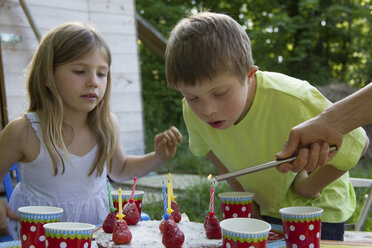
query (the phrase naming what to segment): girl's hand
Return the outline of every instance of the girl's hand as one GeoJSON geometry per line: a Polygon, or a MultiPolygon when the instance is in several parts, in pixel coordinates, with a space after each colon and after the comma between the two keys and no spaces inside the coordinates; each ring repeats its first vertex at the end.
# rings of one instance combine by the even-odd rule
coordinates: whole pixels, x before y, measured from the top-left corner
{"type": "Polygon", "coordinates": [[[12,211],[7,203],[1,200],[0,201],[0,237],[3,236],[5,236],[9,234],[7,224],[7,217],[8,217],[14,220],[19,221],[19,217],[16,213],[12,211]]]}
{"type": "Polygon", "coordinates": [[[160,157],[163,160],[168,160],[174,157],[175,154],[177,149],[178,144],[182,142],[182,136],[181,134],[176,127],[172,126],[167,130],[163,132],[156,135],[154,140],[155,150],[156,156],[160,157]]]}

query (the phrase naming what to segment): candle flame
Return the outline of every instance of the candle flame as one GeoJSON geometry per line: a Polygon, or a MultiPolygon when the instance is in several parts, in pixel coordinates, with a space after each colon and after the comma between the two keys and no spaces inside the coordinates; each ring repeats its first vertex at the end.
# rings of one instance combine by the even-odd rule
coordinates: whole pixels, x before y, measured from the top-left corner
{"type": "Polygon", "coordinates": [[[212,174],[210,174],[207,176],[207,180],[210,181],[212,177],[212,174]]]}

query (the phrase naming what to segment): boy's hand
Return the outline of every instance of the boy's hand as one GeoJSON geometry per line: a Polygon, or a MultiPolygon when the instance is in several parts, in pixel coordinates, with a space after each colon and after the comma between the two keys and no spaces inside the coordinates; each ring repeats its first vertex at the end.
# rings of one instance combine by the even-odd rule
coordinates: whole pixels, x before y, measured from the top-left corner
{"type": "Polygon", "coordinates": [[[182,136],[181,134],[176,127],[172,126],[167,130],[155,136],[154,145],[155,143],[155,151],[156,155],[160,157],[163,160],[168,160],[174,157],[175,153],[176,153],[178,144],[183,142],[182,141],[182,136]]]}
{"type": "Polygon", "coordinates": [[[7,203],[1,200],[0,201],[0,236],[5,236],[9,234],[7,224],[7,217],[8,217],[14,220],[19,221],[19,217],[16,213],[12,211],[7,203]]]}
{"type": "Polygon", "coordinates": [[[313,185],[309,185],[308,178],[308,172],[305,170],[303,170],[298,173],[293,182],[293,186],[296,193],[304,197],[309,198],[315,198],[319,196],[320,194],[320,192],[314,192],[314,187],[311,186],[313,185]]]}

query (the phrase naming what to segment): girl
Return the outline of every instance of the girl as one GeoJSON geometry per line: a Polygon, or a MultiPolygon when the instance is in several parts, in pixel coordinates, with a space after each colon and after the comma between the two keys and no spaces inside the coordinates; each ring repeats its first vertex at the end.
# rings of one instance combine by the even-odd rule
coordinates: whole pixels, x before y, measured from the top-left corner
{"type": "MultiPolygon", "coordinates": [[[[155,137],[155,152],[140,156],[127,156],[120,142],[118,120],[109,109],[111,84],[110,76],[111,54],[108,46],[102,37],[91,25],[74,22],[70,22],[56,27],[49,31],[41,41],[30,64],[27,85],[30,105],[26,114],[10,122],[2,132],[0,138],[0,179],[2,180],[9,169],[15,162],[19,163],[22,180],[15,188],[9,203],[10,208],[16,212],[19,207],[30,205],[50,205],[64,208],[63,221],[82,222],[97,224],[102,223],[108,213],[108,205],[106,187],[107,174],[115,181],[129,180],[136,176],[142,176],[153,170],[175,155],[178,143],[182,141],[182,136],[174,126],[155,137]]],[[[9,220],[8,225],[12,237],[19,240],[19,232],[16,221],[9,220]]]]}

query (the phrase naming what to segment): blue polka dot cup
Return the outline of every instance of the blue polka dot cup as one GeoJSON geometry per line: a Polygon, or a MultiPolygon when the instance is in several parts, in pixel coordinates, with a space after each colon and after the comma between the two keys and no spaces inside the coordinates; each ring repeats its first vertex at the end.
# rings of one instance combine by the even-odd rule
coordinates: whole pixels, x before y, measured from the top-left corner
{"type": "Polygon", "coordinates": [[[246,192],[225,192],[219,194],[220,202],[222,213],[222,215],[223,219],[236,218],[251,218],[252,216],[252,212],[254,193],[246,192]]]}
{"type": "Polygon", "coordinates": [[[222,233],[223,243],[223,248],[267,248],[268,238],[269,232],[271,228],[270,224],[264,221],[256,219],[250,218],[232,218],[221,221],[220,225],[222,233]]]}
{"type": "Polygon", "coordinates": [[[297,206],[299,207],[289,207],[280,209],[280,213],[282,217],[283,229],[287,248],[299,248],[303,247],[310,248],[320,248],[321,230],[321,217],[323,209],[316,207],[297,206]]]}
{"type": "Polygon", "coordinates": [[[57,223],[49,223],[44,225],[46,240],[46,248],[67,248],[71,247],[76,248],[90,248],[94,229],[95,229],[95,226],[91,224],[74,222],[61,222],[57,223]]]}
{"type": "Polygon", "coordinates": [[[19,214],[20,218],[20,233],[21,243],[22,247],[33,248],[45,248],[46,246],[45,242],[46,238],[45,235],[45,231],[43,227],[44,224],[54,222],[58,222],[61,220],[63,209],[58,207],[44,206],[26,206],[18,209],[19,214]]]}

